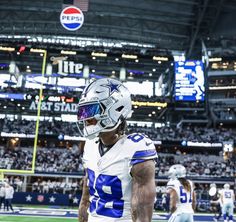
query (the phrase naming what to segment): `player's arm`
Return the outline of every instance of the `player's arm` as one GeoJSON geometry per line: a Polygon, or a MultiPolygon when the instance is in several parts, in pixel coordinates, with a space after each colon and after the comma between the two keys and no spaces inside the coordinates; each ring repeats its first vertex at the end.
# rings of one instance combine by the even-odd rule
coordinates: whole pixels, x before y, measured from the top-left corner
{"type": "MultiPolygon", "coordinates": [[[[78,216],[79,222],[87,222],[88,220],[88,215],[87,211],[89,207],[90,204],[89,199],[89,188],[87,184],[88,184],[88,178],[87,171],[85,168],[85,176],[83,177],[83,181],[82,194],[78,211],[78,216]]],[[[85,153],[84,152],[85,141],[80,141],[79,146],[79,153],[81,154],[85,153]]]]}
{"type": "Polygon", "coordinates": [[[89,199],[89,189],[87,185],[87,180],[88,180],[87,176],[87,172],[83,179],[83,186],[82,195],[80,203],[78,212],[78,216],[79,222],[87,222],[88,220],[88,215],[87,211],[90,204],[89,199]]]}
{"type": "Polygon", "coordinates": [[[167,191],[167,192],[170,196],[170,212],[173,213],[176,211],[177,207],[176,208],[178,196],[175,190],[176,189],[169,188],[167,191]]]}
{"type": "Polygon", "coordinates": [[[223,198],[223,190],[220,194],[220,198],[222,205],[224,203],[223,198]]]}
{"type": "Polygon", "coordinates": [[[196,209],[196,198],[195,187],[193,183],[192,199],[192,207],[195,212],[196,209]]]}
{"type": "Polygon", "coordinates": [[[133,178],[132,181],[132,189],[131,210],[133,222],[150,222],[152,221],[152,217],[156,192],[155,189],[155,162],[152,160],[147,160],[147,161],[137,164],[132,167],[131,174],[133,178]]]}
{"type": "Polygon", "coordinates": [[[195,191],[193,191],[192,196],[192,207],[195,212],[196,209],[196,195],[195,191]]]}
{"type": "Polygon", "coordinates": [[[85,141],[80,141],[78,145],[78,152],[79,156],[81,153],[82,155],[84,151],[85,141]]]}

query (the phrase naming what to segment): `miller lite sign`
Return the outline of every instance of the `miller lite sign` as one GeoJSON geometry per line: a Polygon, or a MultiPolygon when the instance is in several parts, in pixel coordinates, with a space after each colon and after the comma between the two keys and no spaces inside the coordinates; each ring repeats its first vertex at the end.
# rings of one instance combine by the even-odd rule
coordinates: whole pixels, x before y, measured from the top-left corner
{"type": "Polygon", "coordinates": [[[69,75],[67,74],[72,74],[77,73],[77,74],[81,73],[83,68],[83,64],[78,63],[76,64],[72,61],[65,61],[59,60],[58,63],[58,74],[65,76],[69,75]]]}
{"type": "Polygon", "coordinates": [[[83,12],[78,8],[73,6],[69,6],[65,8],[64,8],[60,15],[60,21],[63,27],[68,30],[70,31],[74,31],[82,27],[84,21],[84,17],[83,12]]]}

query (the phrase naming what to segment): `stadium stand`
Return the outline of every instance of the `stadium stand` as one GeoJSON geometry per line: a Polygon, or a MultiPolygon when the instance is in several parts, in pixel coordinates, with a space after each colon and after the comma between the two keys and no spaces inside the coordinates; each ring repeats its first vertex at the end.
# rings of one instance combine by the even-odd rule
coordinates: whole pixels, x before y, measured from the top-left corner
{"type": "Polygon", "coordinates": [[[4,172],[4,180],[15,188],[15,204],[34,204],[78,206],[82,191],[82,179],[84,175],[81,144],[85,141],[81,136],[76,124],[77,105],[84,87],[93,80],[104,77],[120,79],[132,93],[133,117],[127,122],[128,128],[127,133],[139,132],[146,135],[153,140],[158,156],[155,171],[157,201],[154,209],[167,211],[162,202],[165,197],[169,168],[174,164],[183,164],[187,170],[187,176],[195,183],[197,198],[197,212],[211,213],[209,190],[212,183],[216,184],[218,189],[222,188],[224,183],[229,183],[236,193],[236,96],[235,27],[227,21],[235,21],[235,2],[230,0],[218,1],[185,1],[181,0],[138,2],[135,7],[128,1],[107,3],[103,1],[90,1],[91,8],[85,12],[85,25],[81,35],[80,31],[72,32],[63,29],[57,19],[64,2],[41,0],[30,1],[26,0],[19,1],[13,0],[11,8],[8,1],[0,2],[1,22],[0,49],[0,172],[4,172]],[[41,82],[43,86],[42,106],[39,121],[37,147],[34,166],[34,142],[36,128],[37,112],[41,82]],[[184,78],[183,85],[189,80],[189,84],[182,95],[178,95],[178,73],[184,78]],[[42,77],[42,62],[44,54],[31,52],[36,49],[47,50],[44,79],[42,77]],[[186,93],[191,88],[195,89],[189,99],[184,98],[186,93]],[[192,68],[181,66],[186,63],[190,63],[192,68]],[[76,65],[82,67],[79,71],[75,69],[76,65]],[[203,83],[194,85],[200,79],[203,83]],[[202,79],[194,74],[202,74],[202,79]],[[85,76],[86,67],[89,73],[85,76]],[[23,170],[31,172],[20,173],[23,170]]]}

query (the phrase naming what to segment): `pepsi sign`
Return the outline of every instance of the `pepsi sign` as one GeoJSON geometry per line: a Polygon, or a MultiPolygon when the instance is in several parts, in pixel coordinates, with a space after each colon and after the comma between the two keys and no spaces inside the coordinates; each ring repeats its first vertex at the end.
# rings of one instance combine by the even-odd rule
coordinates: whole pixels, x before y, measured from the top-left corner
{"type": "Polygon", "coordinates": [[[60,21],[63,27],[68,30],[70,31],[74,31],[80,28],[83,24],[84,20],[84,16],[82,11],[78,8],[73,6],[69,6],[69,7],[64,8],[60,15],[60,21]]]}

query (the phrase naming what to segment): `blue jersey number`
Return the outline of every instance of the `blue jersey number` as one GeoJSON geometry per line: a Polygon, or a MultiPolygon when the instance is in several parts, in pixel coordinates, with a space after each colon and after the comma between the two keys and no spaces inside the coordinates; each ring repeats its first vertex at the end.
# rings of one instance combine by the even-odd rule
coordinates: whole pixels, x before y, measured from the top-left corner
{"type": "Polygon", "coordinates": [[[96,211],[97,214],[100,215],[116,218],[118,218],[122,217],[123,213],[124,205],[124,200],[122,200],[123,195],[122,192],[121,180],[116,176],[107,175],[103,174],[100,174],[95,181],[95,175],[94,171],[88,169],[89,189],[90,195],[93,197],[90,204],[90,212],[96,211]],[[106,188],[107,192],[104,191],[106,188]]]}
{"type": "Polygon", "coordinates": [[[132,141],[136,143],[142,140],[145,136],[141,134],[135,133],[137,134],[132,134],[127,137],[127,138],[132,140],[132,141]]]}
{"type": "Polygon", "coordinates": [[[191,203],[192,202],[191,195],[192,197],[191,191],[190,189],[190,194],[189,201],[187,195],[187,194],[184,189],[183,186],[180,186],[180,202],[183,203],[187,203],[187,202],[191,203]]]}
{"type": "Polygon", "coordinates": [[[225,192],[225,198],[231,198],[231,192],[225,192]]]}

